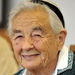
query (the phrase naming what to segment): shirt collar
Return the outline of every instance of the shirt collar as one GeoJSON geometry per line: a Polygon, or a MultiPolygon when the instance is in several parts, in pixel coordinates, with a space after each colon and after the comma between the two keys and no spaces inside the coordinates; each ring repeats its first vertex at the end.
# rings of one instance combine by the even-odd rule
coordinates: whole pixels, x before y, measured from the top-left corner
{"type": "Polygon", "coordinates": [[[60,74],[61,73],[69,69],[72,69],[73,59],[73,53],[69,50],[67,50],[69,49],[65,46],[64,45],[60,53],[59,54],[58,62],[55,70],[53,74],[54,75],[60,74]],[[64,60],[64,61],[63,62],[63,60],[64,60]]]}
{"type": "Polygon", "coordinates": [[[56,68],[53,74],[53,75],[57,75],[57,70],[59,69],[63,69],[68,66],[68,48],[65,46],[64,45],[61,51],[60,51],[58,60],[56,68]],[[63,62],[63,60],[64,60],[64,61],[63,62]]]}

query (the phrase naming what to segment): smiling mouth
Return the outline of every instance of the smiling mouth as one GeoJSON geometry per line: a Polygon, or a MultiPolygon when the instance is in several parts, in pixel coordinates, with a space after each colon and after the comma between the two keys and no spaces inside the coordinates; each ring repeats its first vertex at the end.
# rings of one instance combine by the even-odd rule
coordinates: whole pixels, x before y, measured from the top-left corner
{"type": "Polygon", "coordinates": [[[32,54],[30,55],[22,55],[22,57],[26,60],[31,60],[35,58],[41,54],[32,54]]]}

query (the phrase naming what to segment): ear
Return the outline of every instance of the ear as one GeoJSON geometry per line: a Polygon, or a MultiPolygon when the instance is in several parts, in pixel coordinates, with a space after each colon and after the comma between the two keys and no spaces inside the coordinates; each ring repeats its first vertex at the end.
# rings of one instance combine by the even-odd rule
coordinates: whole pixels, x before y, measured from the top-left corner
{"type": "Polygon", "coordinates": [[[61,50],[64,44],[67,33],[68,32],[64,29],[62,30],[61,31],[58,36],[58,50],[61,50]]]}

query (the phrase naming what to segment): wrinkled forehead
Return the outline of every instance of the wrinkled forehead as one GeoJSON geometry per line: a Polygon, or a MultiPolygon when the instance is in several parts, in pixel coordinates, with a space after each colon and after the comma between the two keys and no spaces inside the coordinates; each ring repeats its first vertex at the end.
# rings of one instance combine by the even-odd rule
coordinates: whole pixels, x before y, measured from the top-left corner
{"type": "Polygon", "coordinates": [[[34,9],[30,10],[32,9],[25,11],[27,10],[23,10],[21,11],[14,17],[13,22],[13,27],[11,28],[15,29],[19,29],[17,28],[22,29],[23,29],[23,28],[27,30],[28,29],[30,29],[36,27],[42,27],[44,29],[49,29],[50,27],[50,21],[48,13],[44,8],[40,7],[40,9],[38,8],[34,9]]]}

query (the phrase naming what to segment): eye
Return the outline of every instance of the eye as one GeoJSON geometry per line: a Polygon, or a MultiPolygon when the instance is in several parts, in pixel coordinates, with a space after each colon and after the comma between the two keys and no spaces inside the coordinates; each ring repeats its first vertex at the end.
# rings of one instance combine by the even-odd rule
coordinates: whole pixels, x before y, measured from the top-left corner
{"type": "Polygon", "coordinates": [[[40,37],[42,36],[38,34],[35,36],[40,37]]]}
{"type": "Polygon", "coordinates": [[[39,34],[34,34],[33,36],[37,37],[41,37],[41,35],[39,34]]]}
{"type": "Polygon", "coordinates": [[[24,38],[23,37],[22,35],[19,35],[14,38],[15,40],[18,39],[24,38]]]}
{"type": "Polygon", "coordinates": [[[20,35],[15,38],[22,38],[22,36],[20,35]]]}

